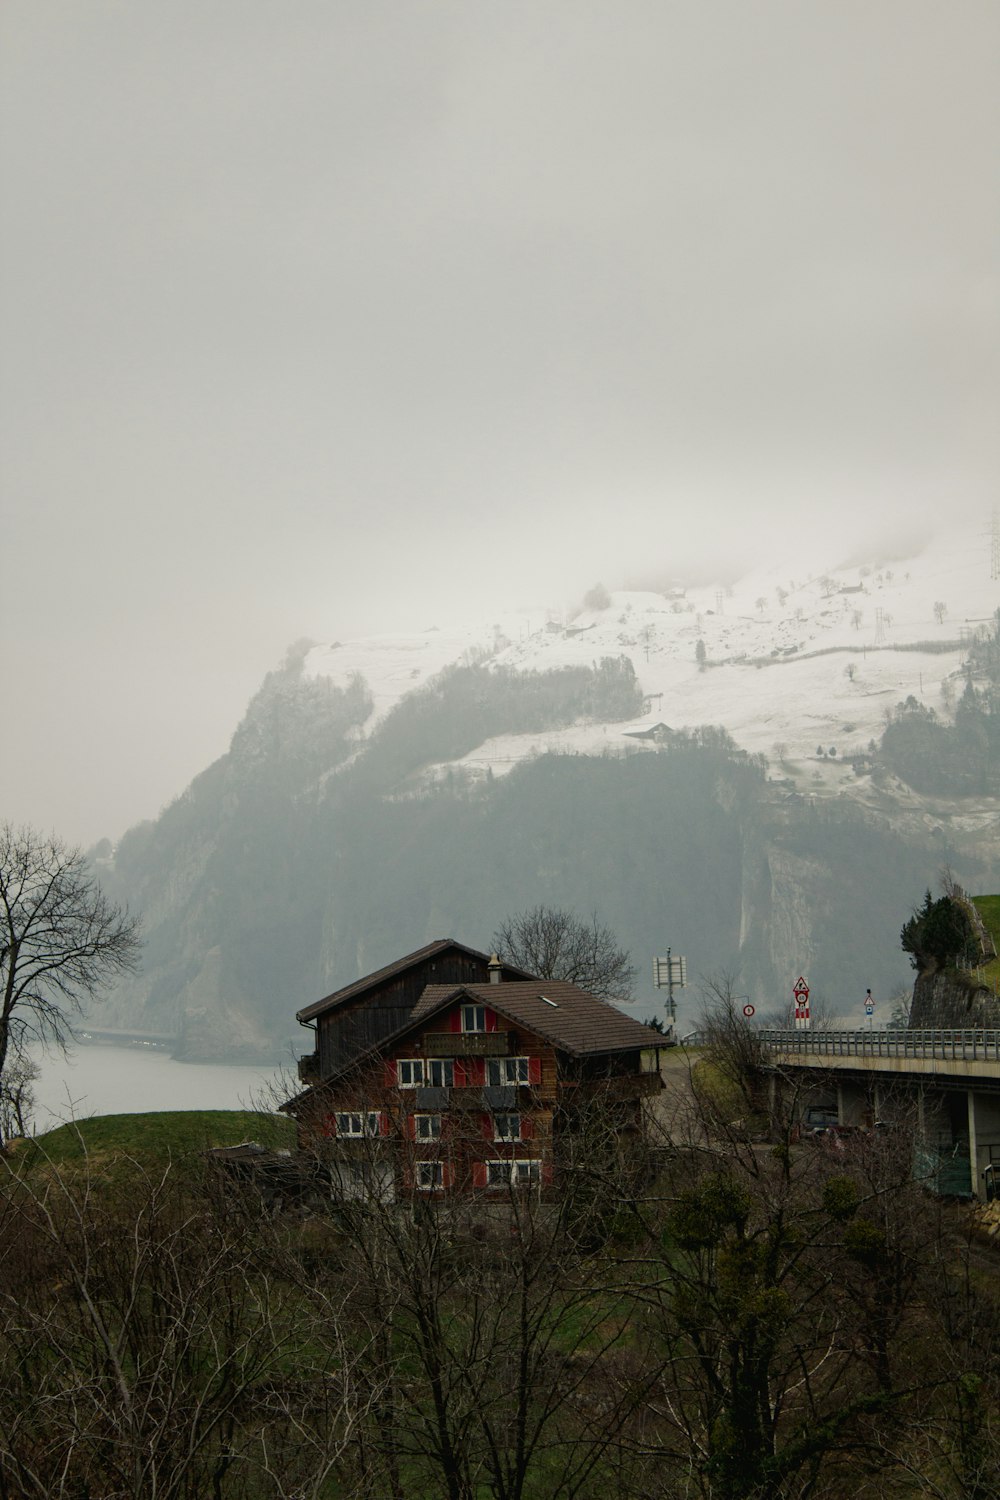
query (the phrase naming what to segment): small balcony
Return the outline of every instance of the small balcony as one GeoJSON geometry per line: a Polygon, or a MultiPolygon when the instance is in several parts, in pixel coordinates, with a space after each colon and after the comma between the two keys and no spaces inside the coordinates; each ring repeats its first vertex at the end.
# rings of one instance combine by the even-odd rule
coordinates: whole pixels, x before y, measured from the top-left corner
{"type": "Polygon", "coordinates": [[[297,1062],[297,1072],[299,1081],[307,1086],[320,1082],[319,1061],[318,1054],[314,1052],[308,1055],[300,1056],[297,1062]]]}
{"type": "Polygon", "coordinates": [[[609,1078],[565,1080],[562,1087],[565,1092],[572,1092],[578,1100],[582,1097],[606,1098],[609,1102],[650,1097],[662,1091],[664,1087],[663,1079],[657,1071],[627,1075],[621,1075],[609,1078]]]}
{"type": "Polygon", "coordinates": [[[451,1109],[457,1111],[480,1111],[484,1109],[483,1098],[483,1088],[479,1086],[464,1086],[451,1088],[449,1104],[451,1109]]]}
{"type": "Polygon", "coordinates": [[[491,1032],[464,1032],[425,1033],[423,1039],[423,1054],[428,1057],[494,1057],[511,1055],[511,1037],[509,1032],[491,1032]]]}
{"type": "Polygon", "coordinates": [[[414,1102],[417,1110],[443,1111],[449,1109],[450,1097],[453,1091],[446,1087],[431,1086],[418,1086],[414,1091],[414,1102]]]}
{"type": "Polygon", "coordinates": [[[482,1090],[483,1105],[490,1112],[505,1110],[516,1110],[519,1102],[519,1085],[485,1085],[482,1090]]]}
{"type": "Polygon", "coordinates": [[[450,1092],[449,1107],[454,1110],[495,1112],[501,1110],[516,1110],[520,1107],[530,1107],[530,1101],[537,1099],[537,1090],[530,1090],[527,1085],[484,1085],[451,1088],[450,1092]]]}

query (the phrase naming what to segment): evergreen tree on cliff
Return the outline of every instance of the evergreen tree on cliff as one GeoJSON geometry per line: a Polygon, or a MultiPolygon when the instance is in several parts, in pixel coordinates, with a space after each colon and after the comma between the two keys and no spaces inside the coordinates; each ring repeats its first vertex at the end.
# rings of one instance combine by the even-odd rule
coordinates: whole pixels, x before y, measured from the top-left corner
{"type": "Polygon", "coordinates": [[[935,901],[927,889],[922,906],[914,910],[910,918],[902,927],[900,937],[902,949],[909,954],[912,967],[920,972],[954,966],[974,938],[972,924],[963,906],[947,894],[935,901]]]}

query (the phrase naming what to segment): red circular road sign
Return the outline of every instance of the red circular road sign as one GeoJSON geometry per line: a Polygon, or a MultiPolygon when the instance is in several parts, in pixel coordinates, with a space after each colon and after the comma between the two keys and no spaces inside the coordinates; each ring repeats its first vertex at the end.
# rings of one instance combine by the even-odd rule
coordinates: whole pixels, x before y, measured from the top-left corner
{"type": "Polygon", "coordinates": [[[755,1014],[755,1008],[752,1004],[748,1004],[743,1007],[743,1013],[745,1017],[750,1018],[755,1014]]]}

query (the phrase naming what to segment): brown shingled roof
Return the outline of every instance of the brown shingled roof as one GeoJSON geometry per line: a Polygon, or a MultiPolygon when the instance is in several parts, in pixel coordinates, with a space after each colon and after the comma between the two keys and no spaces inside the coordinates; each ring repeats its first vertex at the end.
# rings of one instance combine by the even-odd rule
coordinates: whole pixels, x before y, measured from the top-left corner
{"type": "MultiPolygon", "coordinates": [[[[307,1022],[322,1013],[362,993],[370,987],[403,972],[408,968],[437,954],[455,949],[488,963],[490,955],[471,948],[452,939],[438,939],[380,969],[362,977],[296,1013],[297,1021],[307,1022]]],[[[508,972],[526,973],[505,962],[504,967],[508,972]]]]}
{"type": "MultiPolygon", "coordinates": [[[[544,1038],[554,1046],[574,1056],[598,1055],[661,1046],[660,1039],[646,1026],[621,1012],[616,1006],[568,982],[535,978],[527,981],[506,981],[499,983],[427,985],[405,1025],[341,1067],[328,1078],[315,1083],[279,1107],[282,1112],[294,1112],[295,1105],[327,1088],[336,1078],[389,1050],[405,1035],[448,1006],[467,997],[474,1002],[490,1006],[510,1020],[544,1038]]],[[[351,987],[352,991],[363,986],[365,981],[351,987]]]]}
{"type": "Polygon", "coordinates": [[[617,1007],[569,982],[536,978],[529,981],[456,985],[428,985],[422,993],[409,1024],[418,1024],[446,1004],[467,996],[479,1004],[488,1005],[519,1025],[537,1034],[562,1050],[576,1056],[594,1055],[656,1046],[656,1039],[646,1026],[621,1012],[617,1007]]]}

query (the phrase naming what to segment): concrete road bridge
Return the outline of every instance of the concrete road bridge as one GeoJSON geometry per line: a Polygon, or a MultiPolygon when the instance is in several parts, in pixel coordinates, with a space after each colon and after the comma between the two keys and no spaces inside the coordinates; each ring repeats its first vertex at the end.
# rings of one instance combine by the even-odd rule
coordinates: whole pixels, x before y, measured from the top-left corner
{"type": "Polygon", "coordinates": [[[782,1030],[759,1030],[777,1071],[788,1073],[801,1088],[795,1106],[802,1122],[871,1126],[881,1117],[891,1095],[902,1091],[916,1103],[916,1152],[918,1165],[938,1191],[989,1198],[1000,1191],[1000,1030],[782,1030]]]}

